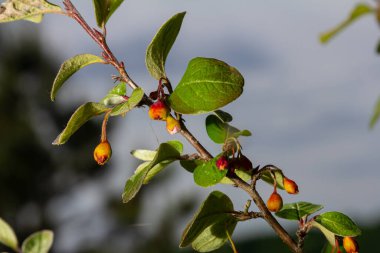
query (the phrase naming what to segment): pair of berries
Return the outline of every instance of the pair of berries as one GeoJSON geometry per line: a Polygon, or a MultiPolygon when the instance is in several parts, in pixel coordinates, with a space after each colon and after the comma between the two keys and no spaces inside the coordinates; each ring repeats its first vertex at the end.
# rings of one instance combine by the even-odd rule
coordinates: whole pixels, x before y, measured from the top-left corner
{"type": "Polygon", "coordinates": [[[253,168],[252,163],[246,156],[242,155],[241,154],[238,158],[234,158],[230,161],[227,159],[229,158],[223,155],[219,157],[216,162],[216,167],[220,170],[230,169],[231,172],[234,172],[235,169],[239,169],[247,171],[251,170],[253,168]]]}
{"type": "MultiPolygon", "coordinates": [[[[277,212],[280,211],[283,205],[283,201],[281,195],[277,193],[276,187],[275,187],[273,192],[269,198],[267,202],[267,206],[269,211],[273,212],[277,212]]],[[[299,193],[297,184],[292,180],[285,177],[284,176],[283,182],[284,188],[287,193],[291,194],[295,194],[299,193]]]]}
{"type": "Polygon", "coordinates": [[[181,127],[180,122],[170,115],[170,108],[166,105],[164,101],[160,100],[157,101],[150,106],[149,111],[148,113],[150,118],[154,120],[159,120],[166,121],[166,128],[169,133],[170,134],[174,134],[180,131],[181,127]]]}

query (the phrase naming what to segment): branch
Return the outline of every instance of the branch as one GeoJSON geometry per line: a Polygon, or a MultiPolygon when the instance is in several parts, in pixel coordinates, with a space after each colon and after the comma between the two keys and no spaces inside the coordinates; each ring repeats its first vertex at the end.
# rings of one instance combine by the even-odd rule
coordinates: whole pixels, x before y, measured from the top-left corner
{"type": "MultiPolygon", "coordinates": [[[[238,187],[248,193],[258,207],[261,212],[259,213],[253,212],[234,214],[244,220],[255,218],[264,218],[286,245],[295,253],[301,253],[303,249],[297,247],[297,243],[293,240],[287,232],[278,222],[269,211],[261,197],[255,189],[255,184],[264,168],[258,172],[253,175],[257,175],[257,179],[253,177],[253,187],[252,187],[240,178],[236,176],[230,178],[236,185],[238,187]]],[[[139,87],[128,75],[125,69],[124,63],[118,60],[111,51],[106,41],[105,33],[102,33],[97,30],[90,27],[77,10],[70,0],[63,0],[67,16],[68,16],[76,20],[89,35],[100,47],[103,51],[102,55],[106,62],[114,66],[120,75],[120,80],[128,84],[133,90],[139,87]]],[[[190,133],[182,121],[180,134],[195,148],[200,155],[202,159],[211,160],[213,157],[195,137],[190,133]]],[[[152,101],[145,93],[141,104],[149,106],[152,104],[152,101]]]]}
{"type": "Polygon", "coordinates": [[[250,187],[250,185],[237,176],[229,178],[236,184],[236,185],[247,193],[252,198],[256,205],[262,213],[263,217],[285,244],[295,253],[301,253],[302,251],[297,246],[297,244],[288,233],[278,222],[267,208],[264,202],[258,193],[255,189],[250,187]]]}

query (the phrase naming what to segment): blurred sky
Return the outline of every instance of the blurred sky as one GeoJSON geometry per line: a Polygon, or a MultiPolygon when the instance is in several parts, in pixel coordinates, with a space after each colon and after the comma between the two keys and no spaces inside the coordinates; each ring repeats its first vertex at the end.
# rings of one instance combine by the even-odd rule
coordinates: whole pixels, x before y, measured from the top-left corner
{"type": "MultiPolygon", "coordinates": [[[[282,168],[288,177],[296,180],[300,187],[300,194],[296,196],[284,196],[287,203],[302,200],[325,205],[326,210],[338,210],[346,213],[363,224],[369,223],[371,218],[378,216],[380,201],[378,197],[380,172],[379,167],[380,125],[370,132],[368,124],[374,105],[380,93],[380,58],[375,53],[375,48],[380,35],[375,19],[371,16],[361,19],[327,45],[321,45],[318,41],[318,34],[332,27],[345,18],[357,1],[312,0],[308,1],[240,0],[236,1],[214,0],[127,0],[109,21],[108,38],[110,47],[120,59],[124,60],[131,77],[147,91],[155,90],[157,83],[146,71],[144,62],[145,50],[160,25],[177,12],[188,11],[181,31],[167,61],[167,71],[174,86],[179,81],[190,59],[199,56],[218,58],[239,69],[245,78],[245,89],[241,98],[223,109],[234,115],[233,125],[254,132],[252,137],[242,139],[243,152],[257,164],[274,164],[282,168]]],[[[105,187],[121,195],[126,179],[135,171],[129,164],[135,164],[134,158],[129,155],[130,149],[143,148],[155,149],[158,145],[157,140],[164,141],[170,139],[162,122],[149,121],[145,110],[137,110],[130,113],[123,119],[112,119],[109,123],[119,125],[110,135],[114,151],[109,172],[108,183],[100,186],[86,185],[72,194],[71,205],[77,207],[61,215],[65,217],[101,206],[101,191],[105,187]]],[[[44,48],[61,61],[80,53],[99,53],[98,48],[77,24],[65,17],[47,15],[40,26],[23,22],[14,26],[25,26],[41,34],[44,48]]],[[[242,207],[248,196],[244,193],[227,186],[203,189],[193,184],[192,176],[178,166],[172,166],[171,170],[176,170],[176,181],[152,191],[152,196],[145,203],[147,214],[141,222],[154,225],[157,212],[170,202],[175,202],[177,197],[195,194],[204,199],[212,190],[219,189],[234,197],[235,207],[242,207]]],[[[91,66],[72,77],[65,88],[58,95],[57,101],[53,106],[62,106],[100,100],[113,83],[109,76],[116,73],[108,66],[91,66]]],[[[219,147],[209,141],[205,131],[204,116],[186,116],[189,128],[214,154],[219,153],[219,147]]],[[[237,229],[238,234],[245,235],[269,230],[262,221],[252,230],[252,224],[248,222],[237,229]]],[[[95,27],[91,1],[73,1],[95,27]]],[[[270,189],[267,185],[259,184],[264,200],[268,197],[270,189]]],[[[58,133],[50,133],[53,138],[44,140],[48,146],[58,133]]],[[[57,201],[52,210],[58,206],[64,202],[57,201]]],[[[190,153],[195,152],[187,145],[186,150],[190,153]]],[[[173,136],[182,140],[182,136],[173,136]]]]}

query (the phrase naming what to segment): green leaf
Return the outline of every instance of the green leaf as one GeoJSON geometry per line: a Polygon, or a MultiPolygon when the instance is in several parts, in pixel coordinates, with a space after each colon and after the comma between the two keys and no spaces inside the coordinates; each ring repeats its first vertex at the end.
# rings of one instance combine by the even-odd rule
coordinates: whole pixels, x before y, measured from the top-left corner
{"type": "Polygon", "coordinates": [[[89,54],[80,54],[82,55],[77,55],[67,60],[62,64],[54,81],[53,84],[51,92],[51,100],[54,101],[57,93],[60,88],[62,87],[66,80],[67,80],[75,73],[82,68],[91,64],[98,63],[104,63],[103,59],[95,55],[89,54]]]}
{"type": "Polygon", "coordinates": [[[181,155],[183,147],[179,141],[168,141],[170,142],[160,144],[160,145],[154,158],[151,162],[146,162],[142,164],[136,169],[135,173],[126,183],[124,191],[122,195],[123,203],[127,203],[137,194],[141,187],[143,183],[148,181],[155,175],[165,167],[172,162],[179,159],[181,155]],[[163,167],[154,168],[156,165],[163,166],[163,167]],[[151,174],[148,173],[152,170],[151,174]]]}
{"type": "Polygon", "coordinates": [[[22,247],[22,252],[25,253],[47,253],[51,247],[53,242],[53,238],[54,236],[52,231],[48,230],[44,230],[32,234],[23,242],[22,247]]]}
{"type": "Polygon", "coordinates": [[[181,160],[180,163],[182,167],[186,170],[191,173],[193,173],[197,166],[201,165],[207,161],[201,160],[181,160]]]}
{"type": "Polygon", "coordinates": [[[140,149],[138,150],[132,150],[131,153],[134,157],[140,160],[145,161],[152,161],[156,155],[157,153],[157,151],[147,150],[140,149]]]}
{"type": "Polygon", "coordinates": [[[100,28],[103,28],[106,24],[108,20],[117,9],[122,3],[125,0],[93,0],[94,5],[95,9],[95,13],[97,24],[100,28]]]}
{"type": "Polygon", "coordinates": [[[135,89],[134,89],[131,95],[128,100],[127,100],[123,103],[117,105],[112,109],[111,116],[118,116],[118,115],[126,113],[131,110],[138,105],[144,96],[144,92],[141,88],[137,88],[135,89]]]}
{"type": "Polygon", "coordinates": [[[166,59],[169,53],[171,48],[175,41],[180,30],[184,16],[185,16],[186,12],[182,12],[175,15],[163,24],[147,48],[145,60],[147,69],[152,77],[158,80],[167,77],[165,70],[165,65],[166,59]]]}
{"type": "Polygon", "coordinates": [[[312,226],[318,229],[323,233],[327,240],[330,245],[335,246],[335,234],[330,231],[324,227],[320,224],[314,221],[311,222],[312,226]]]}
{"type": "Polygon", "coordinates": [[[228,170],[227,169],[223,170],[219,170],[216,166],[216,161],[218,157],[216,157],[196,167],[193,173],[194,180],[196,184],[203,187],[207,187],[212,186],[220,182],[225,176],[228,170]]]}
{"type": "Polygon", "coordinates": [[[301,220],[303,217],[308,216],[322,209],[324,207],[321,205],[313,204],[308,202],[304,202],[300,201],[302,202],[291,203],[285,204],[280,211],[275,213],[275,215],[281,218],[287,219],[290,220],[301,220]]]}
{"type": "Polygon", "coordinates": [[[9,22],[20,20],[26,20],[38,23],[42,21],[43,15],[49,13],[63,13],[60,7],[43,0],[36,0],[32,1],[28,0],[7,0],[0,4],[0,23],[9,22]]]}
{"type": "Polygon", "coordinates": [[[183,114],[198,114],[210,112],[220,108],[228,104],[239,97],[243,91],[244,79],[238,70],[221,61],[215,59],[198,57],[191,60],[184,75],[172,94],[169,96],[169,102],[172,109],[177,112],[183,114]]]}
{"type": "Polygon", "coordinates": [[[227,233],[232,234],[237,223],[237,220],[230,214],[234,209],[231,200],[224,193],[217,191],[213,191],[203,203],[193,218],[188,224],[183,233],[179,247],[185,247],[191,244],[194,250],[201,252],[206,252],[221,248],[228,238],[227,233]]]}
{"type": "Polygon", "coordinates": [[[320,215],[315,218],[315,221],[328,230],[336,235],[344,237],[345,236],[350,236],[352,237],[357,236],[361,234],[361,230],[359,228],[349,217],[342,213],[333,211],[335,212],[327,212],[320,215]]]}
{"type": "Polygon", "coordinates": [[[236,132],[231,135],[236,138],[237,138],[241,136],[243,136],[248,137],[252,135],[252,133],[248,130],[242,130],[237,132],[236,132]]]}
{"type": "MultiPolygon", "coordinates": [[[[277,184],[277,187],[280,189],[284,190],[283,180],[284,178],[283,173],[279,170],[273,170],[277,184]]],[[[273,185],[274,183],[274,181],[272,177],[270,172],[266,172],[261,175],[261,179],[268,183],[269,184],[273,185]]]]}
{"type": "Polygon", "coordinates": [[[376,124],[380,117],[380,97],[379,97],[375,106],[373,114],[370,121],[370,128],[373,128],[376,124]]]}
{"type": "Polygon", "coordinates": [[[211,140],[212,140],[216,143],[220,144],[224,143],[226,139],[236,133],[240,132],[240,130],[236,128],[231,126],[227,123],[223,122],[220,118],[215,115],[208,115],[205,122],[206,124],[206,129],[207,133],[211,140]]]}
{"type": "Polygon", "coordinates": [[[231,122],[233,119],[232,115],[231,115],[228,113],[224,111],[220,110],[215,110],[214,113],[220,120],[226,123],[231,122]]]}
{"type": "Polygon", "coordinates": [[[107,94],[100,102],[107,106],[114,106],[121,103],[126,101],[126,96],[125,98],[126,92],[126,83],[122,82],[112,88],[107,94]]]}
{"type": "Polygon", "coordinates": [[[10,248],[16,251],[18,251],[18,241],[16,236],[13,230],[9,224],[4,221],[4,220],[0,218],[0,243],[1,243],[10,248]]]}
{"type": "MultiPolygon", "coordinates": [[[[250,174],[245,170],[235,169],[235,174],[242,179],[242,180],[247,181],[251,179],[251,174],[250,174]]],[[[222,184],[229,184],[233,185],[236,184],[227,177],[225,177],[219,182],[222,184]]]]}
{"type": "Polygon", "coordinates": [[[374,13],[375,9],[371,6],[363,3],[360,3],[356,5],[356,6],[352,11],[347,19],[332,29],[320,35],[320,39],[321,43],[326,43],[331,40],[334,36],[343,30],[352,23],[359,18],[367,14],[374,13]]]}
{"type": "Polygon", "coordinates": [[[69,120],[66,127],[65,128],[58,136],[55,140],[54,139],[53,145],[60,145],[65,143],[79,128],[89,120],[94,117],[104,113],[108,110],[111,110],[102,104],[93,102],[89,102],[80,106],[74,113],[69,120]]]}

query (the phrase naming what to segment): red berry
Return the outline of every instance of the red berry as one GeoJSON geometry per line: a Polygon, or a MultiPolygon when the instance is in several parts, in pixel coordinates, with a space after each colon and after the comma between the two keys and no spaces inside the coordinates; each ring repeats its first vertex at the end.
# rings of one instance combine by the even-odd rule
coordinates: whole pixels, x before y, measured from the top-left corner
{"type": "Polygon", "coordinates": [[[285,190],[290,194],[297,194],[299,192],[298,187],[298,186],[294,181],[289,179],[285,177],[284,176],[283,182],[285,190]]]}
{"type": "Polygon", "coordinates": [[[166,120],[170,112],[170,110],[168,106],[163,101],[159,100],[151,105],[149,109],[149,117],[154,120],[166,120]]]}
{"type": "Polygon", "coordinates": [[[359,248],[358,244],[354,238],[352,237],[344,237],[343,240],[343,246],[346,252],[349,253],[357,253],[359,252],[359,248]]]}
{"type": "Polygon", "coordinates": [[[275,191],[274,191],[269,198],[267,202],[267,206],[269,210],[269,211],[273,212],[277,212],[282,209],[283,204],[282,197],[275,191]]]}
{"type": "Polygon", "coordinates": [[[103,165],[108,162],[112,154],[112,150],[110,145],[108,141],[106,140],[97,145],[97,146],[94,151],[93,155],[95,160],[99,165],[103,165]]]}
{"type": "Polygon", "coordinates": [[[227,158],[225,156],[221,156],[217,159],[216,163],[216,167],[220,170],[222,170],[227,169],[229,164],[227,158]]]}

